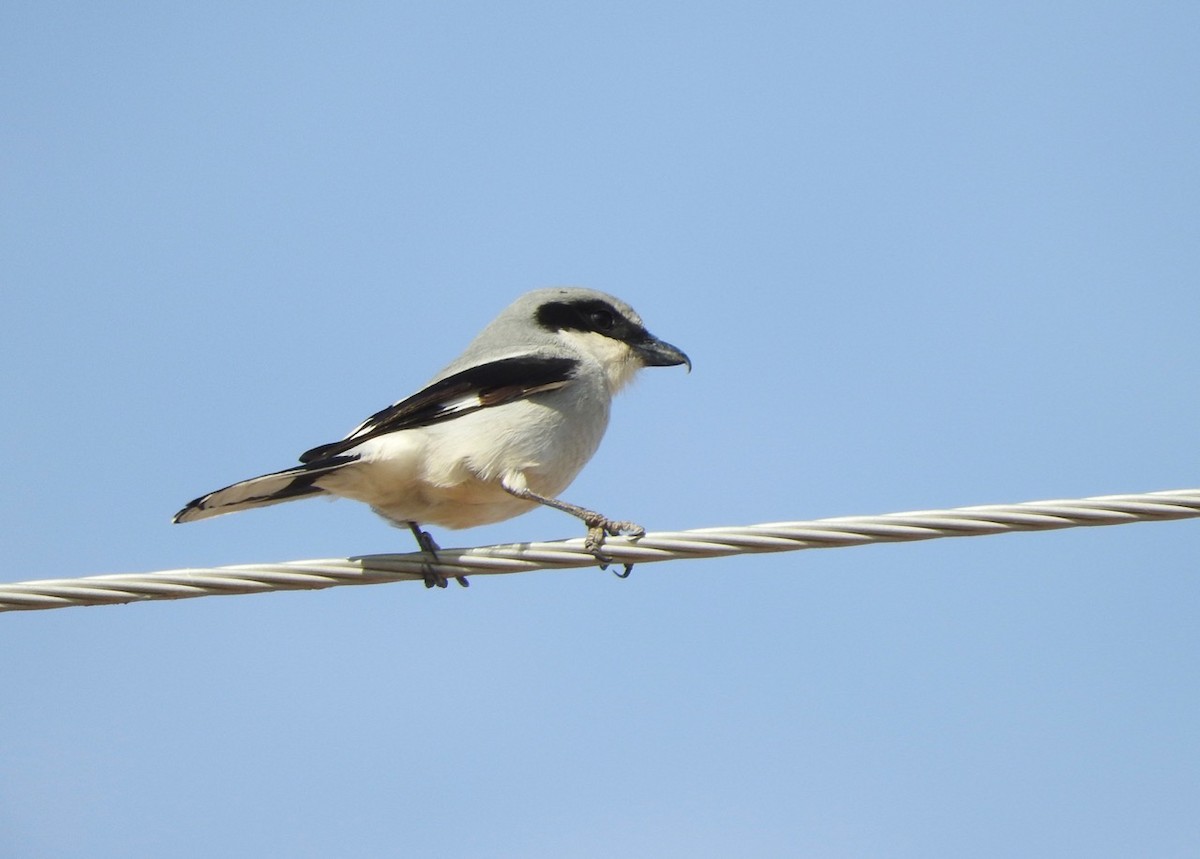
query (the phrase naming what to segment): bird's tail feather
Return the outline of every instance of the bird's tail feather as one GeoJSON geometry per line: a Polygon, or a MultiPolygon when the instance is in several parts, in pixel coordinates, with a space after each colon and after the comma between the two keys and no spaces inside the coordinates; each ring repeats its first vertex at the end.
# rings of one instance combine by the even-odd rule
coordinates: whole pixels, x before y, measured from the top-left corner
{"type": "Polygon", "coordinates": [[[319,478],[355,461],[356,457],[338,457],[248,479],[214,491],[191,501],[172,518],[175,523],[189,522],[247,509],[272,505],[309,496],[324,494],[325,490],[314,484],[319,478]]]}

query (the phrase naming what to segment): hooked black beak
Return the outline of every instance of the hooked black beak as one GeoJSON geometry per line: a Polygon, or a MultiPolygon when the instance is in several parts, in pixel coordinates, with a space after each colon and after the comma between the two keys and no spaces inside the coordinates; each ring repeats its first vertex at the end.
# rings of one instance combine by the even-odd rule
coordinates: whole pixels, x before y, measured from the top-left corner
{"type": "Polygon", "coordinates": [[[633,349],[640,358],[645,366],[672,366],[685,364],[689,373],[691,370],[691,362],[687,355],[675,346],[647,334],[646,339],[633,345],[633,349]]]}

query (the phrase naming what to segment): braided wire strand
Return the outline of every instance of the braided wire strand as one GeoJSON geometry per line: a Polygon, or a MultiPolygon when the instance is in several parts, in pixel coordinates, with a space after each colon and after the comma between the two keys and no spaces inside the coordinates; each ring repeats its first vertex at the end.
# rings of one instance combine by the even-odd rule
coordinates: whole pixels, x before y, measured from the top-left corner
{"type": "MultiPolygon", "coordinates": [[[[907,512],[652,533],[639,538],[612,537],[603,548],[616,564],[643,564],[652,562],[920,540],[1200,517],[1200,488],[1144,493],[907,512]]],[[[447,578],[594,566],[598,563],[581,538],[560,541],[496,545],[476,548],[438,550],[436,561],[421,553],[373,555],[345,558],[183,569],[145,573],[104,575],[0,584],[0,612],[158,600],[422,580],[431,568],[447,578]]]]}

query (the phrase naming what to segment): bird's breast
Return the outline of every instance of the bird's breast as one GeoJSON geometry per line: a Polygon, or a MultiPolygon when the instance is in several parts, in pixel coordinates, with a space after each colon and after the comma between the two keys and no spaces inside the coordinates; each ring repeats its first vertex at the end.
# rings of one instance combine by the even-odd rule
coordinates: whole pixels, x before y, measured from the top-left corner
{"type": "Polygon", "coordinates": [[[520,401],[482,410],[428,429],[425,478],[432,484],[451,485],[474,479],[489,482],[498,481],[501,475],[516,471],[524,474],[531,488],[540,493],[556,495],[565,488],[596,451],[606,429],[608,418],[608,401],[601,398],[559,396],[570,390],[550,392],[520,401]]]}
{"type": "Polygon", "coordinates": [[[553,497],[565,490],[596,450],[604,434],[609,416],[609,397],[566,388],[498,406],[489,407],[439,423],[382,436],[365,443],[358,450],[363,460],[321,486],[336,494],[364,501],[393,522],[414,521],[460,529],[500,521],[524,513],[535,504],[511,496],[500,486],[500,477],[519,473],[533,492],[553,497]]]}

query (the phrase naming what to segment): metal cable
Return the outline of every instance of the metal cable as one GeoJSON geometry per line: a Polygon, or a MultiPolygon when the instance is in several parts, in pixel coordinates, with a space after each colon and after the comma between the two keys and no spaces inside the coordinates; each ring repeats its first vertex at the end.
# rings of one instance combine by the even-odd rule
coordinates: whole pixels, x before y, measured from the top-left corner
{"type": "MultiPolygon", "coordinates": [[[[603,548],[616,564],[643,564],[651,562],[920,540],[1200,517],[1200,488],[1146,493],[969,507],[669,532],[653,532],[637,539],[612,537],[603,548]]],[[[597,561],[578,540],[498,545],[476,548],[439,550],[436,561],[420,553],[186,569],[0,584],[0,612],[284,590],[310,589],[422,579],[431,568],[447,578],[595,566],[597,561]]]]}

